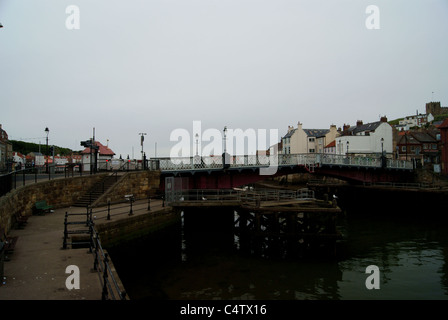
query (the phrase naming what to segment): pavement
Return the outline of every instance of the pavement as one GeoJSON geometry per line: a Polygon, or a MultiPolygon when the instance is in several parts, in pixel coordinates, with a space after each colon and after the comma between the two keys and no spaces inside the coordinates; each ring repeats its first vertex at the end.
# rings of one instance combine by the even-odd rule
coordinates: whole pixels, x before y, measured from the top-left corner
{"type": "MultiPolygon", "coordinates": [[[[5,300],[100,300],[102,292],[100,277],[97,271],[93,271],[94,257],[88,248],[73,249],[69,245],[68,249],[62,249],[65,213],[86,213],[86,208],[69,207],[57,209],[50,213],[40,216],[30,216],[27,224],[23,229],[11,229],[8,236],[19,236],[14,252],[8,255],[9,261],[4,261],[4,276],[0,284],[0,301],[5,300]],[[67,279],[72,276],[72,272],[66,269],[73,264],[79,268],[80,282],[80,288],[69,289],[66,285],[67,279]]],[[[95,214],[95,224],[128,218],[128,203],[111,206],[110,215],[112,220],[107,220],[107,210],[101,210],[95,214]]],[[[151,208],[149,212],[147,199],[133,203],[133,215],[153,213],[162,210],[162,202],[158,200],[151,200],[151,208]]],[[[82,218],[85,222],[85,216],[78,216],[82,218]]]]}

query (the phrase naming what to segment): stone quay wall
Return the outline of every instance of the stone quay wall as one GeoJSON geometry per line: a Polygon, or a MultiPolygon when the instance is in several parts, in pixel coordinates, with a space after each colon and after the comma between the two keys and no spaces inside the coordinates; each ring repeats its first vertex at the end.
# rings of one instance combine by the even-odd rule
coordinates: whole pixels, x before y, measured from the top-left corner
{"type": "Polygon", "coordinates": [[[180,222],[180,214],[168,207],[156,212],[132,216],[127,216],[127,217],[105,223],[96,223],[95,228],[100,236],[102,247],[109,247],[122,244],[128,241],[148,235],[180,222]]]}
{"type": "Polygon", "coordinates": [[[90,175],[75,177],[57,179],[39,182],[19,187],[13,190],[0,198],[0,227],[7,232],[14,226],[16,214],[27,216],[32,215],[35,202],[44,200],[55,208],[69,207],[82,195],[97,182],[101,180],[107,174],[99,174],[95,175],[90,175]]]}
{"type": "Polygon", "coordinates": [[[118,178],[117,182],[99,198],[94,202],[93,206],[102,206],[107,205],[108,200],[112,203],[121,202],[125,200],[125,195],[132,194],[136,200],[139,199],[146,199],[151,196],[151,197],[155,196],[159,189],[160,181],[160,171],[137,171],[135,172],[129,172],[118,178]]]}

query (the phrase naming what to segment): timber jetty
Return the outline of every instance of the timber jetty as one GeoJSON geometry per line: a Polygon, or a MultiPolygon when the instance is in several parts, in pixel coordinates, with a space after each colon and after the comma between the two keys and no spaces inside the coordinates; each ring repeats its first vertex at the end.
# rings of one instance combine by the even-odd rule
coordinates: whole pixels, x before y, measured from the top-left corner
{"type": "Polygon", "coordinates": [[[178,211],[183,213],[185,233],[191,233],[205,231],[218,233],[225,231],[233,230],[238,239],[239,249],[267,257],[303,257],[322,253],[335,255],[336,241],[342,238],[336,227],[336,219],[341,210],[338,206],[335,198],[317,199],[314,195],[314,191],[305,188],[297,190],[245,189],[219,190],[185,190],[176,194],[169,194],[169,205],[178,211]]]}

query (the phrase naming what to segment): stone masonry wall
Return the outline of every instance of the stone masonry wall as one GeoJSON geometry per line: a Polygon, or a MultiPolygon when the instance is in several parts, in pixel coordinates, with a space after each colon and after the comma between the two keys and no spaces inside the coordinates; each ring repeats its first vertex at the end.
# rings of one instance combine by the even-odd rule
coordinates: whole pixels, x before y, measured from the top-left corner
{"type": "Polygon", "coordinates": [[[121,244],[127,241],[134,239],[153,233],[180,222],[180,214],[168,208],[168,207],[155,213],[132,216],[117,220],[104,223],[99,223],[95,224],[95,228],[100,236],[102,247],[109,247],[121,244]]]}
{"type": "Polygon", "coordinates": [[[32,215],[32,210],[33,206],[36,201],[44,200],[55,208],[68,207],[72,204],[95,183],[103,178],[105,174],[93,175],[74,177],[63,179],[57,179],[30,184],[13,190],[0,198],[0,228],[2,228],[7,232],[12,228],[15,221],[15,215],[20,214],[24,216],[32,215]]]}
{"type": "Polygon", "coordinates": [[[93,204],[97,206],[106,205],[109,198],[111,203],[123,201],[125,195],[133,194],[135,199],[144,199],[149,197],[147,196],[154,196],[159,189],[160,179],[160,172],[156,171],[139,171],[135,172],[129,172],[121,177],[114,186],[113,186],[93,204]]]}

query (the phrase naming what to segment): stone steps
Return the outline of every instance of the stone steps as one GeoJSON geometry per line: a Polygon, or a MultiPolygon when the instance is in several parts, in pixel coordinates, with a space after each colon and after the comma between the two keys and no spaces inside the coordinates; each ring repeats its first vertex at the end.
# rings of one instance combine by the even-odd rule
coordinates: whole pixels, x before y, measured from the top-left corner
{"type": "Polygon", "coordinates": [[[89,205],[90,205],[101,196],[111,187],[117,182],[117,177],[112,175],[106,177],[101,181],[97,183],[76,201],[73,205],[75,207],[85,207],[89,205]]]}

